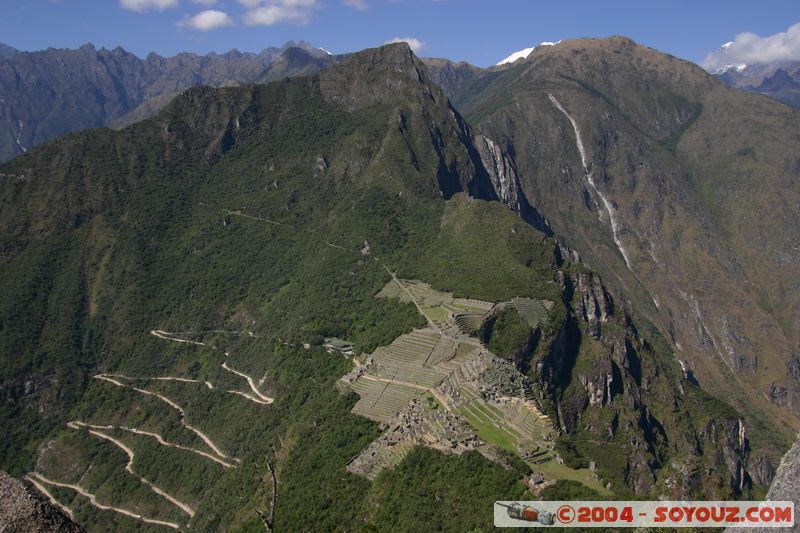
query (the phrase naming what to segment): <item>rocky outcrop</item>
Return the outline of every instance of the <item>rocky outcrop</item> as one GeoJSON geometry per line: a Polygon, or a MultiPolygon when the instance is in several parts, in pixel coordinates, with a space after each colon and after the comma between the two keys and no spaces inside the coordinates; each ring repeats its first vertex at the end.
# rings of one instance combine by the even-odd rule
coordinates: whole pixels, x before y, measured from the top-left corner
{"type": "Polygon", "coordinates": [[[514,161],[507,151],[491,139],[479,134],[474,137],[473,142],[485,172],[491,194],[480,196],[485,199],[498,200],[504,203],[522,218],[538,230],[552,237],[552,231],[547,220],[531,206],[522,189],[514,161]]]}
{"type": "Polygon", "coordinates": [[[597,339],[600,335],[600,325],[608,321],[613,311],[612,301],[610,296],[601,283],[599,278],[595,273],[580,273],[575,275],[575,289],[580,298],[577,310],[580,317],[588,326],[587,332],[597,339]]]}
{"type": "Polygon", "coordinates": [[[20,481],[4,472],[0,471],[0,533],[81,533],[85,531],[82,527],[76,524],[61,510],[26,486],[20,481]]]}
{"type": "Polygon", "coordinates": [[[595,461],[607,480],[615,476],[637,495],[658,494],[666,497],[685,498],[701,493],[708,497],[728,498],[745,493],[752,482],[763,483],[769,476],[769,464],[763,457],[757,460],[757,481],[749,474],[750,448],[745,422],[737,413],[723,404],[705,396],[699,388],[688,380],[670,352],[658,339],[644,340],[625,311],[615,307],[611,296],[598,275],[585,270],[556,276],[563,289],[568,316],[556,331],[548,331],[546,323],[542,328],[542,340],[532,352],[529,376],[538,382],[543,404],[558,421],[573,456],[582,456],[585,462],[595,461]],[[701,411],[696,408],[697,402],[704,402],[707,407],[701,411]]]}
{"type": "Polygon", "coordinates": [[[490,179],[493,188],[498,199],[507,205],[518,214],[522,212],[522,201],[520,197],[520,189],[516,171],[511,160],[494,141],[482,135],[476,135],[475,140],[475,145],[490,179]]]}
{"type": "Polygon", "coordinates": [[[144,60],[118,47],[113,50],[97,49],[89,43],[75,50],[54,49],[32,52],[9,51],[10,47],[0,48],[0,90],[4,105],[0,107],[0,161],[7,160],[47,140],[65,133],[93,127],[107,126],[122,127],[154,115],[181,91],[194,86],[227,86],[275,80],[293,76],[313,74],[329,67],[338,59],[304,42],[297,43],[290,41],[280,48],[270,47],[257,54],[232,51],[225,54],[200,55],[185,53],[172,57],[163,57],[151,52],[144,60]]]}
{"type": "MultiPolygon", "coordinates": [[[[791,501],[795,504],[795,525],[790,531],[800,531],[800,524],[796,517],[797,510],[800,506],[800,440],[796,440],[793,445],[784,455],[768,491],[766,499],[773,501],[791,501]]],[[[769,533],[775,531],[788,531],[788,528],[779,529],[771,528],[727,528],[725,533],[769,533]]]]}

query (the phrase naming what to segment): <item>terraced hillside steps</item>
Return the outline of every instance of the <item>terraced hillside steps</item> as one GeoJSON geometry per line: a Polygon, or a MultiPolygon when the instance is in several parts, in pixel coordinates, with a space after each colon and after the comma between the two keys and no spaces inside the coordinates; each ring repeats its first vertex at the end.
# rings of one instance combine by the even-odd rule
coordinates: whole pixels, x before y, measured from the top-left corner
{"type": "Polygon", "coordinates": [[[454,318],[457,325],[462,332],[466,334],[470,334],[479,330],[482,324],[486,314],[482,312],[473,312],[469,313],[456,314],[454,318]]]}
{"type": "Polygon", "coordinates": [[[444,379],[446,374],[426,365],[441,336],[428,328],[423,330],[417,330],[399,337],[388,346],[377,348],[370,356],[376,361],[369,370],[370,374],[389,379],[397,379],[403,382],[428,387],[433,387],[444,379]]]}
{"type": "Polygon", "coordinates": [[[404,289],[401,283],[393,278],[374,296],[377,298],[382,298],[397,299],[403,303],[409,303],[411,299],[404,289]]]}
{"type": "Polygon", "coordinates": [[[441,336],[432,350],[424,364],[427,367],[435,366],[446,361],[453,359],[456,355],[456,350],[458,346],[457,341],[449,337],[441,336]]]}
{"type": "Polygon", "coordinates": [[[553,302],[524,298],[513,298],[510,303],[515,308],[522,319],[532,328],[536,328],[541,323],[546,320],[548,312],[548,303],[551,308],[553,302]]]}
{"type": "Polygon", "coordinates": [[[406,386],[362,377],[351,384],[351,389],[361,397],[353,407],[352,412],[378,422],[385,422],[396,413],[406,407],[412,400],[420,394],[420,390],[406,386]]]}

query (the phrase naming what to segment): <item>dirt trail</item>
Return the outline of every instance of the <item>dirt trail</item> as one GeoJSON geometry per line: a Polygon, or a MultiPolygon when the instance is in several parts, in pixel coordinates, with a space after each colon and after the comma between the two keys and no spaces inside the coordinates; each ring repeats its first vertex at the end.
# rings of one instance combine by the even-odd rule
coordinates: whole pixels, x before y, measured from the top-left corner
{"type": "MultiPolygon", "coordinates": [[[[239,211],[233,211],[228,209],[222,208],[222,211],[233,216],[237,216],[253,220],[265,222],[270,224],[289,228],[300,231],[304,231],[311,234],[317,234],[316,230],[274,220],[246,214],[239,211]]],[[[353,251],[335,243],[325,240],[323,245],[349,252],[353,251]]]]}
{"type": "Polygon", "coordinates": [[[443,334],[442,330],[435,324],[435,322],[424,313],[420,304],[410,291],[395,274],[385,264],[378,262],[390,276],[395,283],[399,285],[416,307],[421,315],[425,318],[428,323],[429,328],[440,334],[443,334]]]}
{"type": "Polygon", "coordinates": [[[176,334],[160,330],[155,329],[150,331],[150,334],[162,339],[177,342],[197,345],[202,346],[206,346],[206,343],[177,338],[178,337],[173,336],[176,334]]]}
{"type": "Polygon", "coordinates": [[[235,391],[227,391],[240,394],[253,400],[263,404],[270,404],[274,402],[274,399],[264,395],[258,390],[253,380],[249,375],[227,366],[227,362],[223,362],[221,366],[224,369],[245,379],[248,383],[252,391],[259,397],[261,401],[257,401],[252,396],[235,391]]]}
{"type": "Polygon", "coordinates": [[[135,452],[122,442],[99,430],[100,429],[113,429],[113,426],[101,427],[103,426],[90,426],[79,421],[68,422],[68,427],[78,430],[87,429],[89,433],[97,437],[111,442],[125,452],[129,459],[124,469],[150,488],[155,493],[166,499],[191,517],[194,517],[196,513],[189,505],[182,502],[140,475],[133,470],[133,464],[135,460],[135,452]]]}
{"type": "MultiPolygon", "coordinates": [[[[372,258],[389,274],[396,283],[398,283],[414,304],[422,316],[426,318],[430,328],[441,334],[441,330],[422,310],[421,306],[411,293],[405,286],[387,266],[374,257],[372,258]]],[[[298,230],[302,230],[311,233],[317,233],[313,229],[309,229],[268,219],[245,214],[239,211],[233,211],[225,208],[221,209],[228,214],[242,217],[254,220],[261,221],[281,226],[289,227],[298,230]]],[[[330,247],[353,253],[361,253],[357,251],[348,249],[335,243],[325,240],[324,245],[330,247]]],[[[168,339],[171,340],[178,340],[176,339],[168,339]]]]}
{"type": "Polygon", "coordinates": [[[98,374],[93,378],[104,380],[121,387],[131,389],[146,395],[154,396],[174,409],[179,412],[181,423],[188,429],[193,432],[205,442],[214,452],[220,459],[229,459],[238,463],[240,460],[229,456],[220,450],[209,437],[198,429],[190,425],[186,420],[186,414],[184,409],[179,405],[170,399],[158,393],[127,385],[111,378],[104,374],[98,374]]]}
{"type": "Polygon", "coordinates": [[[159,434],[140,429],[123,426],[117,426],[109,425],[105,426],[88,424],[79,421],[75,421],[76,424],[82,425],[90,428],[97,429],[117,430],[124,431],[137,435],[147,436],[153,438],[161,445],[190,452],[208,459],[226,468],[235,468],[236,465],[226,462],[207,452],[167,441],[159,434]]]}
{"type": "Polygon", "coordinates": [[[74,514],[72,510],[68,507],[60,502],[51,494],[47,488],[29,474],[24,477],[41,493],[49,499],[51,503],[59,508],[63,511],[68,515],[70,519],[74,520],[74,514]]]}
{"type": "Polygon", "coordinates": [[[241,396],[255,403],[263,405],[270,405],[272,402],[263,401],[247,393],[241,391],[233,390],[229,390],[226,392],[233,394],[241,396]]]}
{"type": "Polygon", "coordinates": [[[200,383],[205,385],[208,389],[213,390],[214,386],[210,382],[186,378],[170,376],[148,377],[136,377],[119,374],[110,374],[103,374],[113,378],[120,378],[134,381],[139,380],[166,381],[173,381],[187,383],[200,383]]]}
{"type": "Polygon", "coordinates": [[[49,485],[64,488],[68,488],[89,499],[90,504],[99,509],[108,511],[112,511],[146,523],[168,527],[178,530],[181,527],[175,523],[145,517],[132,511],[103,504],[97,501],[96,496],[77,485],[60,482],[52,480],[37,472],[32,472],[28,477],[35,477],[37,480],[49,485]]]}
{"type": "MultiPolygon", "coordinates": [[[[255,403],[262,405],[269,405],[274,402],[274,398],[263,395],[258,389],[251,377],[239,371],[229,367],[223,361],[222,368],[247,380],[250,387],[256,396],[241,391],[229,390],[227,392],[241,396],[255,403]]],[[[150,333],[165,340],[195,344],[205,346],[202,342],[189,341],[174,337],[175,333],[171,333],[160,330],[151,330],[150,333]]],[[[185,378],[169,377],[161,377],[159,378],[138,378],[142,379],[170,380],[188,382],[198,382],[200,381],[185,378]]],[[[213,385],[205,380],[204,382],[209,389],[213,389],[213,385]]],[[[125,378],[127,376],[108,374],[108,376],[125,378]]],[[[252,337],[256,337],[253,333],[247,332],[252,337]]],[[[245,215],[240,215],[249,218],[255,218],[245,215]]],[[[229,356],[228,351],[224,355],[229,356]]]]}
{"type": "Polygon", "coordinates": [[[246,214],[239,211],[234,211],[227,209],[221,209],[228,214],[233,216],[237,216],[254,220],[266,222],[274,225],[293,228],[294,229],[301,229],[296,226],[286,223],[270,219],[258,217],[246,214]]]}

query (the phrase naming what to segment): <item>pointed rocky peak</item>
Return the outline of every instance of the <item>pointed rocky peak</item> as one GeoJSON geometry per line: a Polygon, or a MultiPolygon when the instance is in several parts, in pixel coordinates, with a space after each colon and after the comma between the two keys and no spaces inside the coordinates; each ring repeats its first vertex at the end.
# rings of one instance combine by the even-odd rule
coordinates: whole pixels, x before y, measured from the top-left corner
{"type": "Polygon", "coordinates": [[[0,58],[8,59],[19,53],[19,50],[6,44],[0,43],[0,58]]]}
{"type": "Polygon", "coordinates": [[[411,88],[412,92],[416,91],[440,93],[440,90],[431,83],[424,63],[414,55],[407,43],[402,42],[389,44],[378,48],[368,49],[351,55],[321,76],[320,85],[325,95],[332,100],[342,103],[350,108],[360,108],[375,102],[391,94],[402,92],[403,89],[411,88]]]}
{"type": "Polygon", "coordinates": [[[785,69],[778,68],[772,76],[766,77],[756,89],[758,91],[776,91],[787,88],[800,88],[800,83],[793,79],[785,69]]]}
{"type": "Polygon", "coordinates": [[[71,518],[72,511],[65,507],[59,508],[31,488],[20,481],[0,470],[0,523],[4,532],[26,531],[47,532],[78,533],[85,532],[84,528],[74,523],[71,518]]]}
{"type": "Polygon", "coordinates": [[[313,60],[313,55],[303,48],[297,47],[288,47],[281,53],[280,58],[285,60],[288,65],[297,65],[306,64],[313,60]]]}

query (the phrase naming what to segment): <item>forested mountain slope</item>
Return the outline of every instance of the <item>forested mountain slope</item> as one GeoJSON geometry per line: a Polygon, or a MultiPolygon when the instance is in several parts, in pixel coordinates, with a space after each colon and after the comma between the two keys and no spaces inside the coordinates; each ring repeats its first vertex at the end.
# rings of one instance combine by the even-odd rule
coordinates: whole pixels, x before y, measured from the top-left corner
{"type": "MultiPolygon", "coordinates": [[[[530,386],[522,399],[552,423],[552,451],[565,463],[548,466],[562,482],[545,490],[554,497],[576,494],[731,497],[757,494],[791,429],[774,427],[772,445],[751,449],[751,430],[737,411],[687,380],[666,339],[586,266],[563,255],[558,243],[496,200],[508,197],[507,176],[455,110],[405,43],[358,53],[319,75],[235,88],[194,88],[181,94],[156,116],[119,131],[97,128],[51,140],[0,167],[0,332],[2,416],[8,430],[0,451],[0,466],[39,481],[90,530],[146,530],[188,526],[199,531],[262,529],[276,485],[275,530],[337,529],[452,530],[489,527],[491,501],[530,495],[522,481],[534,463],[476,420],[468,420],[482,444],[459,455],[416,446],[372,480],[349,473],[345,467],[386,428],[351,411],[359,397],[336,386],[365,357],[413,330],[450,328],[453,317],[409,292],[408,299],[375,298],[389,283],[403,278],[454,294],[450,305],[487,305],[497,310],[476,319],[481,332],[447,333],[454,342],[473,342],[463,335],[480,334],[485,344],[478,355],[445,378],[452,382],[482,359],[511,368],[510,377],[530,386]],[[345,338],[355,346],[355,360],[319,347],[329,337],[345,338]],[[535,301],[543,304],[534,322],[528,314],[535,301]]],[[[425,390],[429,410],[450,410],[439,389],[402,382],[425,390]]],[[[502,405],[489,397],[473,399],[479,417],[495,415],[502,405]]],[[[388,388],[406,378],[399,374],[379,378],[388,388]]],[[[510,436],[521,430],[515,423],[505,430],[510,436]]],[[[472,356],[458,351],[453,362],[472,356]]]]}

